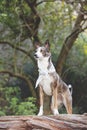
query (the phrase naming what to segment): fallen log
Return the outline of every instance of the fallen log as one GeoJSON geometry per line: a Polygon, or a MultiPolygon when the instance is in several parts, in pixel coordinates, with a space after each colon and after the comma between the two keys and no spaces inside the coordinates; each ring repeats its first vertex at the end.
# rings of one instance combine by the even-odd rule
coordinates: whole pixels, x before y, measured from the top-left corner
{"type": "Polygon", "coordinates": [[[61,114],[57,116],[39,116],[41,117],[35,116],[6,116],[0,117],[0,130],[87,130],[87,114],[82,115],[78,115],[74,114],[70,115],[65,114],[61,114]]]}

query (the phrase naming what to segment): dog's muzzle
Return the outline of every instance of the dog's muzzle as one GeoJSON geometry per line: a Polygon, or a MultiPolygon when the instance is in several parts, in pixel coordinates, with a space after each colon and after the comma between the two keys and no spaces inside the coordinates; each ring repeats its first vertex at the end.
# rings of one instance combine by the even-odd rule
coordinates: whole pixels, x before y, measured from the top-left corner
{"type": "Polygon", "coordinates": [[[34,54],[34,56],[37,60],[38,57],[37,54],[34,54]]]}

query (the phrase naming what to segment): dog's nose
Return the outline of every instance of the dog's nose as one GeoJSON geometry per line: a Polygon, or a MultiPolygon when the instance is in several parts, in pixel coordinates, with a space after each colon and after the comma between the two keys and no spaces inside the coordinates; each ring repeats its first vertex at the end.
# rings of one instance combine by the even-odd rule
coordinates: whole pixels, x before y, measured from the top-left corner
{"type": "Polygon", "coordinates": [[[35,58],[38,58],[36,52],[34,55],[35,58]]]}

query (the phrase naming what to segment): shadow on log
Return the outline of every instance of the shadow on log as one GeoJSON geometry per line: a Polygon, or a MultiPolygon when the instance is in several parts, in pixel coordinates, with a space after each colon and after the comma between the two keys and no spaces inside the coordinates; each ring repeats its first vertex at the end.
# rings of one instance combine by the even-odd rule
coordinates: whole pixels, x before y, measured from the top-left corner
{"type": "Polygon", "coordinates": [[[81,115],[73,115],[61,114],[57,116],[40,116],[42,117],[34,116],[6,116],[0,117],[0,130],[87,130],[87,114],[81,115]]]}

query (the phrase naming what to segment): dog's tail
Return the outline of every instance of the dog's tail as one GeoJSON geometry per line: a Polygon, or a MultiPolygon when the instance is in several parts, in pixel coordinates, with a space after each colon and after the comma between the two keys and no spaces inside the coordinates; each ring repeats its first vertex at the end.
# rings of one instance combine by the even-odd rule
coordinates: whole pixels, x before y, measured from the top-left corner
{"type": "Polygon", "coordinates": [[[73,90],[72,85],[70,83],[68,86],[71,93],[72,96],[73,90]]]}

